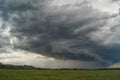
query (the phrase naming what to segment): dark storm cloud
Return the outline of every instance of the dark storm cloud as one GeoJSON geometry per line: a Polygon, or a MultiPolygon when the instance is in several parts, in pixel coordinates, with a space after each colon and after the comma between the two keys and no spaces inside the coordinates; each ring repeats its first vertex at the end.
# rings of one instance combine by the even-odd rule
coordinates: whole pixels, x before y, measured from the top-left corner
{"type": "Polygon", "coordinates": [[[47,0],[25,0],[27,1],[19,0],[0,0],[0,9],[1,17],[2,17],[4,21],[11,23],[12,27],[11,28],[11,32],[12,36],[15,36],[18,40],[18,42],[14,43],[14,48],[16,49],[20,49],[27,50],[33,52],[37,52],[37,53],[56,58],[63,59],[83,60],[84,61],[97,61],[101,63],[106,64],[105,66],[109,64],[109,62],[115,62],[120,60],[120,58],[115,56],[119,56],[119,49],[113,48],[109,48],[109,46],[102,46],[95,42],[91,40],[88,36],[89,33],[96,31],[99,27],[104,26],[109,18],[110,18],[107,13],[102,12],[88,5],[88,3],[84,3],[79,5],[78,4],[70,5],[56,6],[50,5],[50,2],[52,2],[52,0],[48,2],[47,0]]]}

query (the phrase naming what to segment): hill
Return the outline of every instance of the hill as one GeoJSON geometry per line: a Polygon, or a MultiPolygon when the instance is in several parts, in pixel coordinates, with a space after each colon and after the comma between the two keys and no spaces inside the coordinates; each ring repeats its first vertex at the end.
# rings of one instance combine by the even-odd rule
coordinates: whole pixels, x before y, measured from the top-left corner
{"type": "Polygon", "coordinates": [[[33,66],[25,65],[16,65],[4,64],[0,63],[0,69],[30,69],[28,70],[38,69],[34,67],[33,66]]]}

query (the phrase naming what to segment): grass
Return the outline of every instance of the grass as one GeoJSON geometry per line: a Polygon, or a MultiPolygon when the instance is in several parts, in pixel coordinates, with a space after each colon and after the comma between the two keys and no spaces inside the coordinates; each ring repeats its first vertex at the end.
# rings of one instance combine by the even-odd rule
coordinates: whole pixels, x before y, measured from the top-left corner
{"type": "Polygon", "coordinates": [[[120,80],[120,70],[16,70],[4,69],[0,69],[0,80],[120,80]]]}

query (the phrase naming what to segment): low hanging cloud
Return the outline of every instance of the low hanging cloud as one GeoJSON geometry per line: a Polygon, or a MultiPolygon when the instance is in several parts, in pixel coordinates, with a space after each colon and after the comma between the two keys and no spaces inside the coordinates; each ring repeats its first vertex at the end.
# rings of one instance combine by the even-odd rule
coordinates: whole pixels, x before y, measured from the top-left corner
{"type": "Polygon", "coordinates": [[[119,12],[119,4],[117,4],[117,1],[113,1],[105,0],[105,3],[103,4],[103,2],[99,0],[100,1],[84,0],[80,1],[76,0],[75,1],[71,0],[67,1],[68,0],[61,0],[57,2],[57,0],[28,0],[24,1],[18,0],[0,0],[0,9],[1,21],[3,22],[0,28],[2,34],[0,34],[0,40],[5,41],[1,43],[0,44],[1,49],[2,51],[4,47],[4,50],[8,49],[8,47],[14,50],[18,49],[21,50],[29,51],[30,52],[39,54],[61,60],[73,60],[91,62],[96,62],[102,64],[99,66],[105,67],[111,65],[112,63],[116,63],[120,61],[120,53],[119,55],[120,50],[119,45],[120,47],[119,30],[120,25],[119,23],[120,19],[119,12]],[[101,5],[106,5],[110,6],[103,9],[101,5]],[[8,34],[10,34],[5,37],[2,37],[6,35],[6,34],[3,34],[5,30],[8,34]],[[108,8],[111,7],[113,11],[112,11],[108,8]],[[98,5],[95,4],[100,4],[98,5]]]}

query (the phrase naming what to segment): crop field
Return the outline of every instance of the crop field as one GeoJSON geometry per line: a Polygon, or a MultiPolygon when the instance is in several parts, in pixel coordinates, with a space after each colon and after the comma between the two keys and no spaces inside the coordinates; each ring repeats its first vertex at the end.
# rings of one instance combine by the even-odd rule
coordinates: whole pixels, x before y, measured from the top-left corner
{"type": "Polygon", "coordinates": [[[120,70],[16,70],[4,69],[0,69],[0,80],[120,80],[120,70]]]}

